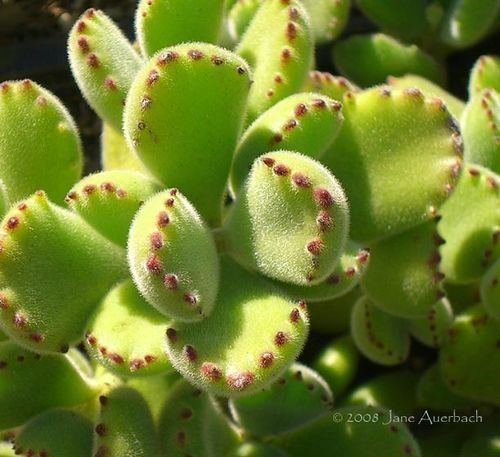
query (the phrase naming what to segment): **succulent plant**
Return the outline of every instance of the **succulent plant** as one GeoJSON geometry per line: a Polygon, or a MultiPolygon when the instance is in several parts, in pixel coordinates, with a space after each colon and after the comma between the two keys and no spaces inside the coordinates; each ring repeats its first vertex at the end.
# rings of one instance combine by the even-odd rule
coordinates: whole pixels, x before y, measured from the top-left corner
{"type": "Polygon", "coordinates": [[[182,456],[187,454],[212,456],[225,455],[238,446],[240,441],[237,430],[228,420],[215,401],[207,394],[191,385],[183,379],[179,379],[172,387],[167,400],[164,404],[160,419],[159,431],[161,448],[165,455],[182,456]]]}
{"type": "Polygon", "coordinates": [[[397,77],[391,76],[387,79],[387,83],[392,87],[396,89],[409,89],[417,87],[427,96],[433,96],[441,98],[445,102],[448,109],[453,116],[458,120],[465,108],[465,103],[460,99],[456,97],[438,85],[418,75],[409,74],[401,77],[397,77]]]}
{"type": "Polygon", "coordinates": [[[429,24],[426,12],[426,0],[390,0],[382,2],[375,0],[357,0],[356,4],[367,17],[382,29],[390,33],[410,40],[419,38],[428,30],[429,24]]]}
{"type": "Polygon", "coordinates": [[[253,82],[248,101],[247,122],[251,122],[281,99],[293,94],[300,89],[312,63],[313,53],[313,38],[308,16],[302,4],[295,0],[266,0],[257,11],[236,49],[236,53],[248,61],[253,70],[253,82]],[[272,48],[274,52],[268,52],[272,48]]]}
{"type": "Polygon", "coordinates": [[[479,56],[471,72],[466,101],[446,87],[445,59],[456,50],[472,46],[497,29],[498,0],[356,1],[355,5],[379,30],[368,35],[342,34],[349,26],[350,0],[140,0],[135,13],[136,43],[132,43],[105,12],[89,8],[75,23],[68,36],[69,63],[80,92],[102,122],[101,169],[82,177],[84,157],[77,125],[56,95],[29,79],[0,83],[0,457],[189,457],[302,457],[309,455],[412,457],[497,456],[500,373],[500,228],[499,57],[479,56]],[[393,419],[393,415],[415,416],[424,410],[439,414],[484,414],[485,423],[427,427],[393,419]],[[333,55],[339,75],[330,73],[321,55],[333,55]]]}
{"type": "Polygon", "coordinates": [[[489,402],[496,405],[500,402],[500,398],[496,384],[498,364],[495,362],[498,357],[498,337],[500,324],[489,316],[481,305],[475,305],[457,317],[449,332],[450,336],[447,343],[440,352],[440,367],[444,382],[453,392],[474,400],[489,402]]]}
{"type": "Polygon", "coordinates": [[[352,337],[360,351],[368,358],[379,364],[391,366],[403,363],[408,357],[410,346],[410,336],[408,327],[408,323],[401,319],[387,313],[373,304],[368,297],[362,297],[356,303],[352,311],[351,328],[352,337]]]}
{"type": "Polygon", "coordinates": [[[496,18],[500,10],[500,3],[496,0],[487,0],[479,3],[469,0],[460,0],[455,2],[451,2],[447,10],[441,29],[441,36],[444,42],[453,47],[466,47],[476,43],[494,27],[496,18]]]}
{"type": "Polygon", "coordinates": [[[200,41],[210,43],[217,42],[220,32],[223,18],[224,0],[213,0],[207,1],[202,4],[192,1],[187,2],[178,0],[170,1],[141,0],[136,10],[136,17],[135,21],[138,42],[143,55],[152,56],[158,51],[166,47],[187,41],[200,41]]]}
{"type": "Polygon", "coordinates": [[[68,111],[54,95],[31,80],[2,82],[0,88],[0,120],[3,132],[0,141],[0,175],[4,212],[8,202],[13,203],[43,188],[51,199],[60,201],[73,183],[80,178],[82,170],[82,149],[76,126],[68,111]],[[48,162],[52,164],[48,169],[43,165],[48,162]],[[24,126],[22,130],[17,129],[20,125],[24,126]],[[27,162],[30,166],[26,167],[27,162]]]}
{"type": "Polygon", "coordinates": [[[389,408],[393,413],[403,416],[410,416],[417,411],[417,400],[415,395],[408,395],[409,392],[415,392],[417,384],[419,380],[419,374],[408,370],[398,370],[375,377],[355,387],[343,401],[344,405],[360,405],[389,408]]]}
{"type": "Polygon", "coordinates": [[[406,45],[387,35],[378,33],[373,35],[356,35],[340,43],[335,47],[334,52],[335,63],[342,73],[356,83],[364,87],[383,83],[387,75],[400,76],[410,73],[420,75],[438,83],[443,83],[445,78],[442,67],[429,55],[415,45],[406,45]]]}
{"type": "Polygon", "coordinates": [[[291,366],[284,375],[271,385],[268,389],[249,397],[232,399],[229,405],[231,412],[237,423],[241,427],[249,434],[262,437],[281,434],[301,427],[321,417],[329,414],[333,405],[333,396],[331,390],[324,380],[308,367],[296,363],[291,366]]]}
{"type": "Polygon", "coordinates": [[[469,81],[469,96],[472,96],[484,89],[489,88],[494,89],[497,93],[500,88],[499,78],[500,74],[500,58],[497,56],[490,56],[484,55],[479,58],[472,69],[469,81]]]}
{"type": "Polygon", "coordinates": [[[388,417],[389,413],[385,410],[371,407],[355,406],[337,409],[338,417],[361,417],[365,415],[377,418],[374,422],[362,420],[358,422],[348,423],[344,421],[334,422],[329,416],[297,431],[292,431],[277,438],[276,442],[292,457],[297,457],[307,455],[308,449],[314,448],[316,452],[320,453],[333,451],[343,455],[361,455],[371,457],[385,453],[394,457],[415,456],[420,456],[418,445],[404,424],[395,424],[389,425],[388,417]],[[328,440],[324,440],[324,436],[329,436],[328,440]]]}
{"type": "Polygon", "coordinates": [[[158,451],[158,444],[152,416],[146,402],[140,394],[132,388],[120,386],[99,397],[99,409],[95,419],[97,425],[94,429],[95,437],[93,441],[93,455],[121,455],[125,456],[142,455],[156,455],[158,451]]]}
{"type": "Polygon", "coordinates": [[[85,457],[90,455],[92,450],[92,425],[91,421],[79,414],[68,410],[60,410],[54,409],[33,418],[23,426],[16,437],[14,448],[16,455],[44,455],[57,455],[63,457],[85,457]]]}
{"type": "Polygon", "coordinates": [[[454,410],[470,410],[478,404],[472,400],[462,397],[451,390],[445,383],[441,374],[440,369],[438,364],[433,364],[420,377],[416,390],[416,395],[418,406],[426,408],[432,408],[433,410],[446,412],[454,410]]]}
{"type": "Polygon", "coordinates": [[[359,353],[351,337],[349,336],[344,336],[334,340],[323,349],[317,356],[312,365],[316,372],[323,377],[330,387],[335,398],[339,397],[345,393],[354,380],[358,371],[359,361],[359,353]]]}
{"type": "Polygon", "coordinates": [[[464,151],[465,159],[469,162],[485,166],[496,173],[500,173],[500,161],[499,157],[500,147],[500,99],[497,92],[485,88],[484,90],[476,94],[469,102],[462,116],[461,123],[464,141],[464,151]]]}

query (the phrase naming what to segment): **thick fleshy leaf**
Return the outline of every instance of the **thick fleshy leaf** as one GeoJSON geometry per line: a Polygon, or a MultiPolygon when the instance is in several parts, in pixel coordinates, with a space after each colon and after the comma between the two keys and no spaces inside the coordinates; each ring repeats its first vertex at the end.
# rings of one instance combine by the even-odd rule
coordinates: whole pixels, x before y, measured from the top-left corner
{"type": "Polygon", "coordinates": [[[313,158],[319,159],[326,151],[333,141],[338,132],[343,119],[341,112],[341,104],[327,97],[312,93],[301,93],[290,96],[279,102],[261,115],[245,132],[238,145],[233,162],[230,179],[232,194],[237,194],[251,170],[254,160],[263,154],[274,150],[285,149],[298,152],[313,158]]]}
{"type": "Polygon", "coordinates": [[[343,31],[347,24],[348,19],[351,6],[351,0],[301,0],[308,13],[311,21],[311,25],[316,43],[320,44],[328,42],[338,37],[343,31]]]}
{"type": "Polygon", "coordinates": [[[234,399],[230,401],[229,407],[234,418],[239,426],[252,436],[258,436],[262,437],[284,433],[304,426],[330,413],[333,405],[333,396],[329,386],[315,371],[296,362],[275,382],[268,388],[251,396],[234,399]]]}
{"type": "Polygon", "coordinates": [[[481,281],[481,289],[480,287],[482,301],[489,314],[493,317],[500,320],[500,259],[498,259],[489,269],[483,277],[481,281]]]}
{"type": "Polygon", "coordinates": [[[261,278],[251,275],[228,258],[223,256],[222,263],[220,293],[217,303],[211,315],[198,323],[172,322],[166,332],[167,352],[173,366],[192,384],[209,392],[221,396],[242,396],[257,392],[278,378],[286,370],[299,354],[306,340],[308,329],[308,321],[303,302],[293,303],[261,278]]]}
{"type": "Polygon", "coordinates": [[[191,42],[196,41],[212,43],[216,43],[220,33],[225,0],[205,0],[201,2],[197,0],[141,0],[137,8],[135,22],[138,41],[144,56],[151,56],[163,48],[185,42],[191,42]]]}
{"type": "Polygon", "coordinates": [[[355,305],[352,313],[351,324],[351,332],[353,339],[361,353],[374,362],[383,365],[391,366],[403,363],[407,358],[409,354],[410,344],[410,339],[407,322],[402,319],[393,316],[383,311],[371,303],[367,297],[362,297],[355,305]]]}
{"type": "Polygon", "coordinates": [[[369,298],[380,308],[393,315],[405,318],[416,318],[426,316],[434,304],[443,294],[441,283],[443,276],[439,271],[440,256],[438,251],[439,245],[439,237],[436,230],[436,221],[429,221],[405,232],[372,244],[370,248],[370,262],[366,271],[361,280],[362,287],[369,298]]]}
{"type": "Polygon", "coordinates": [[[500,323],[489,316],[481,305],[477,305],[470,308],[458,316],[449,332],[450,336],[447,343],[440,351],[440,367],[444,382],[454,392],[469,399],[488,402],[496,405],[500,405],[500,392],[498,388],[498,380],[500,376],[500,356],[499,345],[500,323]]]}
{"type": "Polygon", "coordinates": [[[357,406],[337,409],[333,416],[337,420],[332,420],[332,417],[327,417],[294,432],[276,438],[275,442],[286,451],[289,457],[303,457],[310,454],[312,448],[315,455],[379,457],[420,457],[421,455],[418,444],[404,423],[391,423],[389,411],[378,408],[357,406]]]}
{"type": "Polygon", "coordinates": [[[123,113],[123,105],[128,91],[136,74],[139,70],[142,62],[140,57],[118,27],[105,13],[99,10],[89,9],[76,21],[69,35],[68,42],[68,51],[71,68],[74,77],[82,93],[90,105],[103,120],[110,123],[116,130],[121,130],[123,113]]]}
{"type": "Polygon", "coordinates": [[[143,203],[154,193],[160,190],[161,186],[151,178],[137,172],[120,170],[95,173],[86,177],[73,186],[66,197],[66,202],[72,210],[104,236],[115,243],[125,248],[129,230],[133,217],[143,203]]]}
{"type": "Polygon", "coordinates": [[[500,92],[500,56],[494,56],[482,55],[476,62],[471,72],[469,83],[469,96],[471,97],[476,94],[487,88],[494,89],[495,91],[500,92]]]}
{"type": "Polygon", "coordinates": [[[455,118],[459,119],[465,107],[465,103],[438,85],[427,79],[417,75],[413,75],[409,74],[401,77],[389,77],[387,81],[389,85],[395,89],[405,89],[418,88],[423,92],[425,96],[432,96],[441,98],[446,104],[446,106],[450,112],[455,118]]]}
{"type": "Polygon", "coordinates": [[[124,129],[128,143],[151,173],[166,186],[179,188],[193,203],[210,225],[217,225],[220,221],[223,198],[232,158],[243,121],[251,77],[247,65],[241,58],[227,50],[213,45],[200,43],[185,43],[161,51],[145,64],[135,79],[129,92],[125,108],[124,129]]]}
{"type": "Polygon", "coordinates": [[[116,281],[127,276],[125,250],[106,239],[76,215],[51,203],[43,192],[38,192],[28,199],[17,204],[5,216],[0,228],[0,325],[6,334],[21,345],[38,352],[66,352],[70,344],[78,342],[83,336],[85,324],[93,310],[109,289],[116,281]]]}
{"type": "Polygon", "coordinates": [[[56,203],[61,204],[67,189],[80,177],[82,169],[82,150],[77,128],[69,112],[55,96],[37,84],[29,80],[21,81],[8,81],[0,84],[0,124],[2,128],[0,132],[0,178],[3,182],[3,189],[8,200],[12,203],[39,190],[44,190],[56,203]]]}
{"type": "Polygon", "coordinates": [[[254,80],[250,93],[247,120],[249,124],[273,105],[282,99],[300,90],[303,84],[311,65],[313,57],[313,39],[307,13],[301,3],[297,1],[268,0],[260,7],[235,51],[246,60],[254,71],[254,80]]]}
{"type": "Polygon", "coordinates": [[[157,310],[169,317],[187,321],[197,321],[210,314],[217,295],[219,283],[219,264],[215,244],[211,233],[190,202],[176,189],[168,189],[151,197],[142,207],[137,214],[129,232],[128,253],[129,264],[134,281],[142,294],[157,310]]]}
{"type": "Polygon", "coordinates": [[[304,155],[286,151],[267,153],[255,161],[246,183],[225,222],[222,235],[227,251],[249,269],[258,271],[270,278],[298,285],[314,285],[327,278],[338,264],[346,242],[349,223],[348,206],[342,187],[333,175],[318,162],[304,155]]]}
{"type": "Polygon", "coordinates": [[[419,39],[427,30],[429,25],[427,20],[426,11],[427,4],[425,0],[386,0],[382,1],[372,0],[357,0],[356,4],[362,13],[384,30],[407,39],[419,39]]]}
{"type": "Polygon", "coordinates": [[[500,11],[500,1],[496,0],[483,0],[479,2],[475,0],[457,0],[450,3],[441,27],[441,38],[447,45],[458,48],[468,47],[480,41],[493,27],[500,11]]]}
{"type": "Polygon", "coordinates": [[[81,370],[75,363],[73,359],[73,349],[66,355],[45,355],[41,356],[24,350],[12,342],[5,341],[0,343],[0,431],[16,427],[21,425],[34,416],[52,408],[63,407],[73,407],[84,403],[92,399],[97,394],[97,387],[81,370]]]}
{"type": "Polygon", "coordinates": [[[440,210],[441,219],[438,225],[439,234],[445,241],[440,250],[441,258],[440,269],[444,274],[449,282],[458,284],[469,283],[479,280],[489,267],[500,255],[500,179],[498,175],[482,167],[474,165],[467,165],[452,196],[440,210]]]}
{"type": "Polygon", "coordinates": [[[409,416],[414,415],[417,411],[416,393],[416,388],[419,378],[419,374],[408,370],[401,370],[386,373],[375,377],[355,387],[342,401],[342,405],[349,406],[359,405],[386,408],[392,411],[393,414],[399,416],[409,416]]]}
{"type": "Polygon", "coordinates": [[[92,423],[86,418],[74,412],[66,410],[53,410],[40,415],[31,420],[21,428],[21,430],[15,439],[15,444],[16,454],[30,456],[41,455],[63,457],[89,457],[92,450],[92,423]]]}
{"type": "Polygon", "coordinates": [[[96,419],[94,446],[93,452],[95,456],[146,457],[154,457],[158,455],[159,449],[155,428],[151,414],[143,397],[136,391],[127,387],[117,387],[105,395],[99,397],[100,405],[100,411],[96,419]]]}
{"type": "Polygon", "coordinates": [[[341,42],[334,47],[334,58],[335,64],[342,74],[360,86],[365,87],[384,83],[388,76],[403,76],[407,74],[416,74],[440,84],[445,81],[444,70],[438,62],[415,45],[406,45],[387,35],[379,33],[372,35],[355,35],[341,42]]]}
{"type": "Polygon", "coordinates": [[[418,89],[392,90],[388,87],[379,87],[355,94],[345,93],[343,106],[344,122],[331,150],[326,153],[322,160],[344,186],[350,204],[352,225],[350,234],[353,240],[365,244],[403,232],[435,216],[436,210],[446,199],[452,189],[461,165],[461,138],[455,122],[440,99],[425,97],[418,89]]]}
{"type": "Polygon", "coordinates": [[[461,126],[463,134],[464,146],[464,157],[467,162],[481,165],[491,170],[496,173],[500,173],[500,94],[490,89],[486,89],[477,94],[469,101],[461,119],[461,126]]]}
{"type": "Polygon", "coordinates": [[[159,427],[159,433],[162,456],[167,457],[183,457],[188,455],[195,457],[214,457],[227,456],[229,452],[237,446],[240,440],[235,428],[220,409],[214,400],[205,393],[192,386],[182,378],[174,384],[162,412],[159,427]]]}
{"type": "Polygon", "coordinates": [[[340,76],[334,76],[329,72],[311,71],[308,76],[308,79],[304,82],[303,90],[306,91],[320,93],[338,101],[342,101],[343,97],[346,92],[358,92],[359,88],[344,77],[340,76]]]}
{"type": "Polygon", "coordinates": [[[444,383],[438,364],[434,364],[423,373],[420,379],[416,390],[417,400],[420,407],[427,408],[439,411],[468,410],[477,405],[477,403],[462,397],[451,391],[448,386],[444,383]]]}
{"type": "Polygon", "coordinates": [[[164,333],[169,320],[149,305],[139,293],[131,280],[127,280],[114,287],[97,308],[87,324],[86,337],[86,345],[88,353],[112,372],[122,376],[139,375],[149,376],[167,372],[171,367],[162,349],[164,333]]]}
{"type": "MultiPolygon", "coordinates": [[[[284,290],[292,297],[306,300],[308,304],[318,304],[314,309],[327,306],[324,302],[336,299],[344,296],[358,286],[366,271],[369,265],[370,251],[362,249],[356,243],[348,242],[345,251],[340,258],[340,262],[332,273],[322,282],[316,285],[310,286],[299,286],[280,282],[276,282],[276,285],[284,290]]],[[[332,317],[335,313],[335,305],[332,304],[332,317]]]]}
{"type": "Polygon", "coordinates": [[[136,171],[144,174],[148,174],[148,171],[129,146],[125,139],[122,131],[116,129],[107,123],[103,123],[101,138],[101,162],[103,171],[118,170],[127,170],[136,171]]]}
{"type": "Polygon", "coordinates": [[[345,336],[334,340],[324,348],[322,350],[313,362],[312,366],[328,383],[332,391],[335,398],[339,397],[344,394],[347,389],[354,380],[357,373],[359,361],[359,354],[350,336],[345,336]]]}
{"type": "Polygon", "coordinates": [[[453,322],[453,310],[449,302],[445,297],[435,303],[430,309],[428,313],[425,317],[410,320],[409,328],[410,332],[415,339],[428,346],[437,348],[441,346],[446,342],[448,335],[448,331],[453,322]]]}

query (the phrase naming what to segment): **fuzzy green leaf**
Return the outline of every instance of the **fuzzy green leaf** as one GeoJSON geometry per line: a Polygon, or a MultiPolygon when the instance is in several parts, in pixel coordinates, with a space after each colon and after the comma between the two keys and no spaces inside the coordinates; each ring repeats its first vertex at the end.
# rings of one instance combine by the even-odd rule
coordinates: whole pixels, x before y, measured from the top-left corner
{"type": "Polygon", "coordinates": [[[214,400],[182,379],[174,385],[164,406],[160,421],[159,432],[162,449],[162,455],[166,457],[183,457],[187,455],[195,457],[214,457],[227,456],[228,452],[236,447],[239,440],[237,433],[228,420],[216,405],[214,400]]]}
{"type": "Polygon", "coordinates": [[[70,32],[68,40],[68,50],[70,65],[75,79],[82,93],[90,105],[103,120],[110,123],[116,130],[121,130],[123,111],[123,104],[134,77],[141,67],[141,59],[117,26],[105,13],[99,10],[89,9],[77,21],[70,32]]]}
{"type": "Polygon", "coordinates": [[[128,247],[128,259],[134,282],[147,301],[163,314],[180,320],[191,321],[199,320],[210,314],[217,295],[219,283],[219,267],[215,243],[209,230],[188,200],[175,189],[169,189],[153,196],[143,205],[137,214],[130,229],[128,247]]]}
{"type": "Polygon", "coordinates": [[[314,303],[323,302],[341,297],[353,290],[360,282],[368,268],[370,255],[369,251],[362,249],[356,243],[348,242],[345,251],[340,258],[340,262],[332,273],[322,282],[316,285],[310,286],[300,286],[280,282],[276,282],[276,285],[286,291],[288,295],[294,298],[306,300],[309,304],[314,303]]]}
{"type": "Polygon", "coordinates": [[[351,324],[351,331],[352,337],[358,348],[366,357],[376,363],[389,366],[401,364],[406,360],[409,354],[410,344],[410,338],[408,330],[408,324],[402,319],[397,318],[381,310],[371,303],[367,297],[362,297],[355,305],[352,313],[351,324]]]}
{"type": "Polygon", "coordinates": [[[127,170],[136,171],[145,174],[149,174],[146,168],[131,149],[127,143],[121,130],[116,129],[107,123],[103,123],[101,138],[101,162],[103,171],[118,170],[127,170]]]}
{"type": "Polygon", "coordinates": [[[464,157],[467,162],[478,164],[490,169],[497,174],[500,173],[500,94],[493,90],[486,89],[481,92],[477,93],[468,103],[461,120],[464,144],[464,157]]]}
{"type": "Polygon", "coordinates": [[[231,189],[234,195],[238,193],[252,167],[254,160],[261,155],[274,150],[285,149],[295,151],[317,159],[321,157],[332,143],[338,132],[343,119],[341,112],[341,104],[327,97],[311,93],[301,93],[290,96],[279,102],[261,115],[244,133],[238,145],[233,162],[230,179],[231,189]]]}
{"type": "Polygon", "coordinates": [[[497,384],[500,374],[500,354],[498,342],[498,336],[500,332],[500,323],[489,316],[481,305],[476,305],[468,309],[457,317],[449,332],[450,336],[447,343],[441,350],[439,359],[441,372],[446,385],[454,392],[469,399],[488,402],[496,405],[500,405],[500,392],[497,384]]]}
{"type": "Polygon", "coordinates": [[[267,153],[255,161],[247,181],[225,223],[223,235],[227,251],[247,267],[274,279],[299,285],[310,285],[319,283],[331,274],[338,263],[346,242],[349,222],[348,206],[342,187],[326,168],[309,157],[286,151],[267,153]]]}
{"type": "Polygon", "coordinates": [[[494,56],[482,55],[476,62],[472,69],[469,82],[469,96],[471,97],[476,94],[487,88],[493,89],[500,93],[500,56],[494,56]]]}
{"type": "Polygon", "coordinates": [[[92,399],[96,394],[97,389],[90,379],[85,376],[72,359],[73,350],[67,355],[46,355],[42,356],[26,351],[12,342],[0,342],[0,431],[19,426],[32,417],[46,410],[59,407],[73,407],[92,399]]]}
{"type": "Polygon", "coordinates": [[[444,276],[438,271],[440,260],[438,249],[440,240],[436,230],[436,221],[430,221],[403,233],[372,244],[370,248],[370,262],[365,274],[361,277],[361,285],[368,297],[380,308],[393,315],[405,318],[415,318],[425,316],[443,292],[440,284],[444,276]]]}
{"type": "Polygon", "coordinates": [[[333,405],[333,395],[327,383],[313,370],[296,362],[275,382],[267,389],[248,397],[244,397],[231,400],[229,406],[232,414],[238,425],[252,436],[258,436],[262,437],[284,433],[304,426],[330,413],[333,405]]]}
{"type": "Polygon", "coordinates": [[[141,0],[137,8],[135,21],[138,39],[143,55],[151,56],[163,48],[185,42],[199,41],[201,42],[216,43],[220,33],[222,23],[224,4],[224,0],[205,0],[201,2],[197,0],[141,0]]]}
{"type": "Polygon", "coordinates": [[[143,397],[136,391],[127,387],[119,387],[112,390],[104,396],[100,396],[100,410],[96,422],[93,456],[148,457],[157,457],[159,450],[155,428],[151,414],[143,397]]]}
{"type": "Polygon", "coordinates": [[[167,330],[167,352],[173,366],[194,385],[220,396],[241,396],[256,392],[268,385],[283,373],[299,354],[307,337],[308,327],[307,315],[302,303],[297,304],[284,297],[270,285],[260,278],[249,274],[228,258],[223,256],[222,263],[220,295],[212,314],[199,323],[191,324],[172,322],[167,330]]]}
{"type": "Polygon", "coordinates": [[[68,188],[80,177],[82,169],[82,150],[77,128],[71,116],[57,97],[30,80],[23,81],[10,81],[0,84],[0,124],[2,128],[0,135],[0,178],[3,182],[6,198],[12,203],[36,191],[43,189],[56,203],[60,204],[68,188]]]}
{"type": "Polygon", "coordinates": [[[150,172],[167,187],[178,187],[193,203],[210,225],[217,226],[220,221],[223,198],[232,158],[242,125],[251,78],[248,68],[243,60],[229,51],[212,45],[199,43],[187,43],[158,52],[140,71],[133,83],[126,102],[124,125],[127,141],[150,172]]]}
{"type": "Polygon", "coordinates": [[[286,1],[278,0],[266,0],[259,9],[253,18],[236,50],[239,55],[246,59],[254,71],[254,81],[250,92],[247,123],[251,123],[261,114],[282,99],[300,90],[303,84],[311,65],[313,56],[313,40],[307,13],[301,3],[295,0],[286,1]]]}
{"type": "Polygon", "coordinates": [[[395,89],[405,89],[418,88],[423,92],[425,96],[432,96],[441,98],[445,102],[448,109],[455,118],[459,119],[465,107],[465,103],[438,85],[421,76],[409,74],[401,77],[389,77],[387,81],[389,85],[395,89]]]}
{"type": "Polygon", "coordinates": [[[329,97],[335,100],[342,101],[343,97],[346,92],[358,92],[359,88],[344,77],[338,76],[334,76],[327,72],[311,71],[303,87],[303,91],[320,93],[329,97]]]}
{"type": "Polygon", "coordinates": [[[413,337],[422,343],[430,347],[440,347],[447,341],[448,331],[453,321],[453,310],[450,304],[446,298],[443,298],[435,303],[430,309],[428,313],[425,317],[413,319],[410,322],[409,330],[413,337]]]}
{"type": "Polygon", "coordinates": [[[10,337],[21,345],[38,352],[50,352],[67,351],[69,345],[82,339],[85,324],[93,310],[106,293],[110,286],[126,275],[126,262],[124,250],[106,239],[76,215],[51,203],[43,192],[38,192],[30,198],[17,204],[5,216],[0,226],[0,277],[3,283],[0,287],[0,326],[10,337]]]}
{"type": "Polygon", "coordinates": [[[355,83],[363,87],[384,83],[388,76],[403,76],[407,74],[416,74],[442,85],[445,79],[444,68],[430,56],[415,45],[406,45],[387,35],[379,33],[372,35],[356,35],[341,42],[334,47],[334,62],[340,72],[355,83]]]}
{"type": "Polygon", "coordinates": [[[427,4],[425,0],[356,0],[356,4],[361,11],[366,16],[384,30],[404,38],[415,39],[422,37],[427,30],[428,26],[426,11],[427,4]]]}
{"type": "Polygon", "coordinates": [[[96,173],[86,177],[72,187],[65,200],[71,209],[104,236],[115,243],[126,248],[128,233],[133,217],[143,203],[153,194],[161,189],[161,185],[142,174],[130,171],[119,170],[96,173]]]}
{"type": "Polygon", "coordinates": [[[494,25],[497,17],[500,12],[500,0],[484,0],[480,1],[472,0],[454,0],[449,6],[441,27],[441,39],[450,46],[457,48],[469,47],[478,42],[487,35],[494,25]]]}
{"type": "Polygon", "coordinates": [[[342,404],[346,406],[351,406],[358,405],[379,407],[390,409],[395,415],[402,416],[409,416],[414,415],[417,411],[417,405],[415,392],[417,383],[419,378],[419,374],[408,370],[402,370],[385,373],[375,377],[359,385],[352,390],[343,401],[342,404]]]}
{"type": "Polygon", "coordinates": [[[86,338],[86,346],[89,354],[111,371],[121,376],[140,375],[148,376],[165,372],[171,367],[162,349],[163,338],[168,321],[165,317],[148,304],[136,289],[131,280],[127,280],[114,287],[96,310],[87,325],[86,338]]]}
{"type": "Polygon", "coordinates": [[[466,410],[472,408],[476,403],[460,396],[450,390],[448,386],[444,382],[438,364],[434,364],[423,373],[418,383],[416,392],[417,396],[417,400],[420,407],[432,409],[438,411],[466,410]]]}
{"type": "Polygon", "coordinates": [[[446,242],[441,247],[440,253],[442,258],[440,268],[449,282],[461,284],[477,281],[485,273],[487,269],[500,255],[500,245],[499,241],[500,231],[500,180],[499,176],[488,170],[479,166],[467,165],[453,194],[440,211],[442,218],[438,225],[438,231],[446,242]]]}
{"type": "Polygon", "coordinates": [[[326,153],[322,160],[344,186],[350,206],[352,227],[350,235],[353,240],[365,244],[400,233],[436,216],[436,210],[446,199],[452,189],[461,166],[461,138],[454,121],[440,99],[424,97],[418,89],[398,90],[392,91],[387,87],[378,87],[356,94],[345,94],[343,108],[344,122],[331,150],[326,153]]]}
{"type": "Polygon", "coordinates": [[[489,269],[483,277],[481,281],[481,297],[485,307],[489,314],[493,317],[500,320],[500,259],[498,259],[489,269]]]}
{"type": "Polygon", "coordinates": [[[359,354],[350,336],[345,336],[334,340],[324,348],[322,350],[313,362],[312,366],[328,383],[336,399],[344,394],[347,389],[354,380],[358,370],[359,358],[359,354]]]}
{"type": "Polygon", "coordinates": [[[36,417],[23,426],[20,432],[15,439],[15,444],[16,454],[20,454],[28,456],[42,455],[62,457],[87,457],[91,455],[92,447],[92,425],[90,421],[77,413],[65,410],[53,410],[36,417]]]}
{"type": "Polygon", "coordinates": [[[351,5],[351,0],[301,0],[311,19],[311,26],[314,33],[315,42],[319,44],[325,43],[335,39],[342,33],[346,26],[349,16],[351,5]]]}
{"type": "Polygon", "coordinates": [[[391,424],[389,412],[383,409],[359,406],[336,409],[338,421],[334,421],[331,417],[327,417],[299,430],[277,438],[276,443],[286,451],[289,457],[303,457],[310,454],[312,448],[316,455],[332,456],[395,457],[420,457],[421,455],[418,444],[404,424],[399,423],[391,424]]]}

